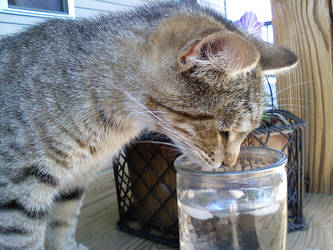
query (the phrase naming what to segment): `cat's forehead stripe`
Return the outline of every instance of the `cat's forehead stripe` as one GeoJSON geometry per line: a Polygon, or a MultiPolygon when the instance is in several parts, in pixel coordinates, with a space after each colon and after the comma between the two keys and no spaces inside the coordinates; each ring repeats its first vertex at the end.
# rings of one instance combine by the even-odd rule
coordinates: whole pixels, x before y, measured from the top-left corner
{"type": "Polygon", "coordinates": [[[215,119],[215,117],[211,115],[205,114],[191,114],[187,112],[178,110],[175,110],[175,109],[165,105],[157,101],[153,98],[150,98],[150,102],[155,106],[159,106],[162,107],[172,113],[186,117],[186,119],[195,120],[202,120],[202,121],[206,120],[210,120],[215,119]]]}

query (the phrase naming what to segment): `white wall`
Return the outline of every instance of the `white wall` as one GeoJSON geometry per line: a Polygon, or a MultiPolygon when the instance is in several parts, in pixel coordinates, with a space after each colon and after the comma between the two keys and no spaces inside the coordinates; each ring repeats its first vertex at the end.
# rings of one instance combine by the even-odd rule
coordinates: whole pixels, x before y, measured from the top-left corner
{"type": "MultiPolygon", "coordinates": [[[[146,0],[74,0],[75,10],[75,18],[93,16],[99,13],[108,13],[115,10],[130,8],[141,3],[146,0]]],[[[41,21],[45,21],[47,17],[31,16],[19,14],[0,13],[0,38],[6,35],[14,33],[22,30],[27,27],[31,26],[41,21]]]]}

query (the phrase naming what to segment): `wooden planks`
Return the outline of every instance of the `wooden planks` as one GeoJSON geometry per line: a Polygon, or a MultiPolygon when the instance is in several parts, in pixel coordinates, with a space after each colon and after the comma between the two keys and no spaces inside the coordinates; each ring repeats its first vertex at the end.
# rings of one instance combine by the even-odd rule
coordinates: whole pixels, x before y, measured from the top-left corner
{"type": "Polygon", "coordinates": [[[319,249],[326,250],[333,249],[333,195],[317,194],[304,194],[304,211],[305,217],[308,223],[308,229],[305,231],[300,231],[287,234],[287,249],[294,250],[302,250],[306,249],[319,250],[319,249]]]}
{"type": "MultiPolygon", "coordinates": [[[[110,167],[101,173],[93,184],[91,184],[89,189],[82,209],[77,232],[77,239],[92,250],[114,250],[161,249],[170,249],[172,248],[136,237],[120,231],[116,227],[116,223],[118,219],[118,211],[113,174],[113,170],[110,167]]],[[[320,250],[333,249],[333,195],[313,194],[305,194],[304,199],[304,213],[310,228],[306,231],[289,233],[287,236],[287,250],[301,250],[305,249],[320,250]]]]}
{"type": "Polygon", "coordinates": [[[86,196],[81,212],[80,219],[77,231],[77,240],[84,244],[92,250],[126,249],[170,249],[162,245],[151,242],[120,231],[116,227],[116,223],[119,219],[115,186],[113,172],[112,168],[108,168],[101,172],[95,181],[91,184],[86,196]]]}
{"type": "Polygon", "coordinates": [[[272,0],[273,21],[276,43],[291,48],[300,58],[299,64],[294,73],[278,77],[278,91],[280,92],[278,96],[280,107],[287,109],[306,120],[307,126],[305,131],[304,154],[305,173],[310,182],[309,188],[311,192],[333,193],[333,90],[332,33],[333,27],[332,0],[272,0]]]}

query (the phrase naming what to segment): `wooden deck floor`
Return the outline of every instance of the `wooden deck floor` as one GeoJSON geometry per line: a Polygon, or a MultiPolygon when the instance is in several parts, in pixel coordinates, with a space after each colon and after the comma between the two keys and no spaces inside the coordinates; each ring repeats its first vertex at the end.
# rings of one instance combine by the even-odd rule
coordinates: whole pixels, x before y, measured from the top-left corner
{"type": "MultiPolygon", "coordinates": [[[[116,223],[118,219],[118,211],[116,199],[116,193],[113,174],[113,170],[109,168],[102,171],[96,180],[91,184],[86,196],[82,209],[77,232],[77,240],[84,244],[92,250],[107,250],[115,249],[119,250],[124,249],[128,250],[149,249],[171,249],[171,248],[136,237],[120,231],[116,227],[116,223]]],[[[333,195],[305,194],[304,207],[304,212],[310,228],[306,231],[289,233],[287,239],[287,250],[302,250],[306,249],[317,250],[328,250],[333,249],[333,195]]]]}

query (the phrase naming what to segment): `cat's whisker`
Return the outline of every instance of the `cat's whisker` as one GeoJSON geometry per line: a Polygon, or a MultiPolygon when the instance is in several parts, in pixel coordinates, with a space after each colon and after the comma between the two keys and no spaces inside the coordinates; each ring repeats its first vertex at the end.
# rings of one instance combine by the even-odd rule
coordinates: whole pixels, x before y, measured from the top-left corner
{"type": "MultiPolygon", "coordinates": [[[[126,91],[121,91],[143,108],[146,112],[150,114],[155,118],[158,125],[159,125],[168,131],[173,135],[178,138],[189,147],[192,148],[194,148],[192,141],[180,134],[174,127],[163,120],[152,111],[150,110],[143,104],[138,100],[131,95],[126,91]]],[[[146,114],[141,111],[137,111],[135,112],[140,113],[146,117],[147,117],[147,114],[146,114]]]]}
{"type": "Polygon", "coordinates": [[[182,137],[176,130],[170,127],[165,124],[158,121],[154,121],[156,124],[164,128],[164,129],[167,133],[168,136],[172,138],[172,137],[177,138],[190,148],[193,148],[192,143],[191,141],[187,140],[186,142],[187,138],[182,137]]]}
{"type": "Polygon", "coordinates": [[[186,144],[190,147],[193,148],[194,145],[191,140],[190,140],[179,133],[173,126],[169,124],[165,121],[164,121],[159,117],[155,115],[155,114],[151,112],[151,113],[156,119],[162,123],[163,124],[158,124],[161,125],[166,129],[174,135],[181,139],[186,144]]]}
{"type": "Polygon", "coordinates": [[[308,109],[308,106],[304,106],[295,104],[280,104],[276,106],[279,108],[283,108],[292,109],[296,111],[299,111],[301,108],[301,111],[304,111],[308,109]]]}
{"type": "Polygon", "coordinates": [[[308,108],[308,105],[303,105],[300,103],[279,103],[276,105],[281,107],[282,106],[292,106],[304,108],[308,108]]]}
{"type": "MultiPolygon", "coordinates": [[[[158,124],[163,127],[166,131],[170,132],[171,134],[172,135],[177,138],[188,147],[192,149],[195,148],[194,145],[194,143],[189,139],[180,134],[173,126],[164,121],[156,115],[152,114],[158,121],[157,120],[157,124],[158,124]]],[[[194,150],[193,152],[195,152],[194,150]]]]}
{"type": "Polygon", "coordinates": [[[291,85],[276,92],[276,96],[285,91],[292,88],[297,87],[302,85],[312,83],[309,81],[306,81],[297,83],[291,85]]]}
{"type": "Polygon", "coordinates": [[[171,146],[174,150],[179,152],[180,149],[183,152],[188,152],[192,153],[197,154],[197,152],[189,148],[183,147],[185,146],[178,145],[171,143],[164,142],[158,141],[144,140],[137,143],[148,143],[157,144],[161,144],[169,146],[171,146]]]}
{"type": "MultiPolygon", "coordinates": [[[[159,125],[168,131],[172,134],[178,137],[181,136],[173,127],[168,124],[164,121],[162,120],[157,116],[152,113],[153,112],[148,111],[148,113],[152,115],[154,119],[155,118],[157,118],[157,121],[152,119],[152,117],[151,117],[140,111],[136,111],[136,113],[144,115],[147,119],[148,118],[158,125],[159,125]]],[[[181,139],[183,139],[187,140],[187,138],[183,138],[181,137],[181,139]]]]}
{"type": "Polygon", "coordinates": [[[165,114],[168,112],[164,111],[159,111],[149,110],[146,110],[142,111],[139,112],[143,113],[149,113],[150,115],[151,112],[156,113],[165,114]]]}
{"type": "MultiPolygon", "coordinates": [[[[272,99],[279,101],[277,102],[286,101],[293,101],[306,102],[311,103],[311,101],[304,98],[294,98],[290,97],[280,98],[275,98],[275,97],[272,99]]],[[[271,103],[271,99],[273,98],[270,97],[264,97],[264,100],[267,102],[271,103]]]]}
{"type": "MultiPolygon", "coordinates": [[[[192,142],[193,141],[187,140],[189,141],[184,141],[184,138],[178,133],[176,132],[178,131],[169,130],[168,128],[164,128],[171,133],[172,136],[176,138],[187,146],[188,147],[182,147],[188,150],[190,150],[194,153],[197,154],[198,152],[194,150],[194,146],[192,142]]],[[[170,137],[172,137],[171,135],[170,137]]],[[[185,139],[187,139],[186,137],[185,139]]],[[[179,145],[178,143],[177,145],[179,145]]]]}
{"type": "Polygon", "coordinates": [[[310,103],[313,102],[304,98],[282,98],[278,99],[279,102],[284,101],[295,101],[306,102],[310,103]]]}

